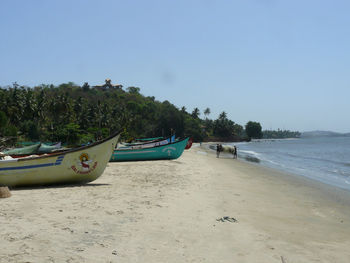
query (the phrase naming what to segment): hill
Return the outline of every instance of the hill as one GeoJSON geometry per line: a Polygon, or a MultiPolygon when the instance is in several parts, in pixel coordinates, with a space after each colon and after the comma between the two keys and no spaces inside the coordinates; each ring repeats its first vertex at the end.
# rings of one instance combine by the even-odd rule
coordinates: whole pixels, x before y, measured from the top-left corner
{"type": "Polygon", "coordinates": [[[301,138],[318,137],[339,137],[350,136],[350,133],[341,133],[330,131],[322,131],[316,130],[318,131],[314,131],[302,132],[301,134],[301,138]]]}

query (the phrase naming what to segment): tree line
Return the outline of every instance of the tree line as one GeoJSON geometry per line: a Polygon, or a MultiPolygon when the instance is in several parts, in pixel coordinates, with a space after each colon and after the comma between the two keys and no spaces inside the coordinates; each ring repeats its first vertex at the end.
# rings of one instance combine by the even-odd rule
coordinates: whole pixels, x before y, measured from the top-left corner
{"type": "Polygon", "coordinates": [[[264,130],[263,133],[263,138],[270,139],[275,139],[292,138],[300,138],[301,134],[301,133],[297,131],[283,130],[280,129],[276,130],[264,130]]]}
{"type": "Polygon", "coordinates": [[[249,140],[253,138],[262,138],[263,134],[260,123],[250,121],[244,127],[227,118],[227,114],[223,111],[215,120],[209,119],[210,109],[206,108],[203,112],[204,117],[200,118],[201,114],[198,108],[189,113],[184,106],[180,109],[168,101],[159,102],[152,96],[145,96],[140,93],[140,87],[129,87],[125,90],[120,87],[91,87],[85,82],[82,86],[69,82],[57,86],[44,84],[33,87],[21,86],[16,83],[8,87],[0,87],[0,137],[8,137],[16,139],[34,141],[66,142],[71,145],[84,143],[108,136],[112,131],[123,130],[122,137],[126,139],[144,137],[168,136],[175,131],[178,137],[191,136],[196,141],[216,140],[221,141],[232,141],[249,140]]]}

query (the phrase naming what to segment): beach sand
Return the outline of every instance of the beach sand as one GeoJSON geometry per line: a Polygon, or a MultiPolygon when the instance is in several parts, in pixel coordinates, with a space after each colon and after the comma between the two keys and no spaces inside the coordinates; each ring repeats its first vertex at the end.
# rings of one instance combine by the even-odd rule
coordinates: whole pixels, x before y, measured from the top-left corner
{"type": "Polygon", "coordinates": [[[350,193],[302,178],[230,158],[216,158],[215,154],[195,145],[177,160],[141,162],[109,163],[103,175],[96,181],[82,186],[12,189],[12,197],[0,200],[0,262],[193,262],[336,262],[350,263],[350,193]],[[219,220],[225,216],[238,220],[219,220]]]}

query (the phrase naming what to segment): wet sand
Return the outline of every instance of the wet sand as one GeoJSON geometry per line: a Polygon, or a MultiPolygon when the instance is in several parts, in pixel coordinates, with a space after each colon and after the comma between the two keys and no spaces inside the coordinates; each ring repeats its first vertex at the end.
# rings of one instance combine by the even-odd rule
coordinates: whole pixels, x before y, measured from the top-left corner
{"type": "Polygon", "coordinates": [[[187,151],[177,160],[166,161],[110,163],[101,178],[84,186],[12,189],[12,197],[0,200],[0,262],[166,262],[343,262],[350,263],[350,193],[299,177],[229,158],[216,158],[215,154],[195,145],[191,150],[187,151]],[[224,216],[238,220],[223,220],[224,216]]]}

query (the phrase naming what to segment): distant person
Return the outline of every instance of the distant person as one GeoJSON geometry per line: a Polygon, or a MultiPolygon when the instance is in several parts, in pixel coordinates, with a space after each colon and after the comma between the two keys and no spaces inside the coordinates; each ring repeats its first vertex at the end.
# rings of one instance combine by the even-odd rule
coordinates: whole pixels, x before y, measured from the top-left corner
{"type": "Polygon", "coordinates": [[[219,158],[220,152],[224,151],[223,150],[223,146],[221,144],[217,144],[217,158],[219,158]]]}
{"type": "Polygon", "coordinates": [[[233,157],[235,159],[237,159],[237,148],[234,144],[233,157]]]}
{"type": "Polygon", "coordinates": [[[220,146],[221,145],[217,144],[216,149],[217,158],[219,158],[220,152],[220,146]]]}

